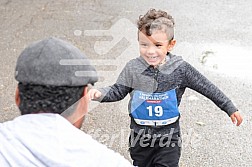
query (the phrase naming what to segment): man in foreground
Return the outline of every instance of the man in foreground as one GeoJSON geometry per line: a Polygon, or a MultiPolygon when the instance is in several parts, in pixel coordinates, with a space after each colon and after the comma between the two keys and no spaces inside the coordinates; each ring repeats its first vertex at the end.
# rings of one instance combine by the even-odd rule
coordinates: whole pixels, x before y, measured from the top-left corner
{"type": "Polygon", "coordinates": [[[21,112],[20,116],[11,121],[5,122],[0,124],[0,165],[6,167],[11,166],[58,166],[70,166],[74,167],[85,166],[91,167],[95,166],[112,166],[116,167],[131,166],[129,162],[120,155],[114,152],[96,141],[79,129],[82,125],[84,117],[88,110],[88,98],[86,98],[88,84],[94,84],[97,80],[97,76],[96,71],[79,49],[67,42],[56,38],[49,38],[35,42],[25,48],[17,60],[15,77],[18,83],[15,100],[21,112]],[[74,62],[81,62],[81,65],[74,65],[74,62]]]}

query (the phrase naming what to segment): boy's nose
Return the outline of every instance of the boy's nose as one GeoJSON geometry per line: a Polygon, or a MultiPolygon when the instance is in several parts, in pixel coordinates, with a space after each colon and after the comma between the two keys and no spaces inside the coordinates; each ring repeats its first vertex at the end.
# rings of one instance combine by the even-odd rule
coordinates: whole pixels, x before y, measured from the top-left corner
{"type": "Polygon", "coordinates": [[[156,51],[156,46],[149,46],[147,50],[147,54],[154,54],[156,51]]]}

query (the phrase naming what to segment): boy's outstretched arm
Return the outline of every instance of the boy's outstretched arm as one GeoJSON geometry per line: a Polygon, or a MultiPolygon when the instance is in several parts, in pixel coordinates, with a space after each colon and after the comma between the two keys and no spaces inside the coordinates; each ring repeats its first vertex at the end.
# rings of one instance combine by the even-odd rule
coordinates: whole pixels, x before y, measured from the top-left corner
{"type": "Polygon", "coordinates": [[[233,113],[230,117],[233,123],[237,125],[235,126],[238,126],[242,123],[243,119],[239,111],[237,111],[233,113]]]}
{"type": "Polygon", "coordinates": [[[101,102],[113,102],[118,101],[124,99],[127,95],[129,93],[133,90],[132,86],[132,76],[135,72],[133,71],[132,73],[132,66],[130,62],[129,61],[121,72],[117,79],[116,83],[110,86],[97,89],[90,89],[88,93],[89,95],[90,100],[93,100],[101,102]]]}
{"type": "Polygon", "coordinates": [[[231,119],[233,123],[237,125],[238,127],[242,122],[242,117],[240,113],[229,98],[216,86],[213,84],[204,76],[201,73],[188,63],[186,63],[186,67],[185,74],[186,77],[185,82],[186,87],[188,87],[194,90],[208,98],[214,102],[219,108],[227,113],[231,119]]]}
{"type": "Polygon", "coordinates": [[[113,102],[121,100],[129,93],[132,91],[132,88],[119,84],[115,83],[115,84],[111,86],[98,89],[91,88],[88,92],[88,98],[91,100],[93,100],[101,102],[113,102]]]}

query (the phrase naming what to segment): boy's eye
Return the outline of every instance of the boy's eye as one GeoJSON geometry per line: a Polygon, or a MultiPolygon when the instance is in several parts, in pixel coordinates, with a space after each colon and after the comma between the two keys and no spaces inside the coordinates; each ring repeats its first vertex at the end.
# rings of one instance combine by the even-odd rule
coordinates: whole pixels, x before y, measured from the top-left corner
{"type": "Polygon", "coordinates": [[[161,47],[163,45],[159,44],[154,45],[157,47],[161,47]]]}
{"type": "Polygon", "coordinates": [[[145,47],[149,46],[148,45],[144,43],[143,43],[141,44],[140,45],[140,46],[145,47]]]}

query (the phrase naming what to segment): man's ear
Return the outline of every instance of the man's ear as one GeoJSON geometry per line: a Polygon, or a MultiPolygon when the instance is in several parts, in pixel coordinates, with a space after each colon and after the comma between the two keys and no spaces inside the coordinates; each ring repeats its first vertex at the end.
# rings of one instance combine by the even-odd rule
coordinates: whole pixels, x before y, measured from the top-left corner
{"type": "Polygon", "coordinates": [[[16,87],[15,96],[15,102],[18,107],[20,104],[20,98],[18,86],[16,87]]]}
{"type": "Polygon", "coordinates": [[[83,97],[87,95],[88,90],[88,86],[85,86],[83,92],[83,97]]]}
{"type": "Polygon", "coordinates": [[[87,93],[88,88],[86,85],[83,92],[83,97],[81,98],[74,114],[72,115],[74,119],[73,118],[72,124],[76,127],[80,129],[82,126],[83,122],[85,118],[86,113],[87,115],[88,110],[89,98],[88,100],[87,93]]]}

